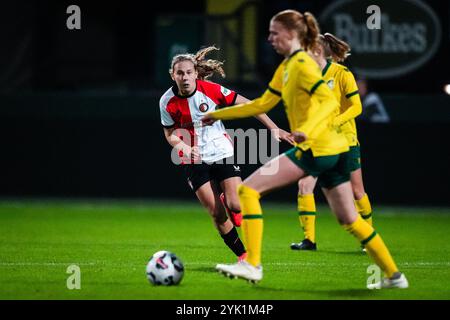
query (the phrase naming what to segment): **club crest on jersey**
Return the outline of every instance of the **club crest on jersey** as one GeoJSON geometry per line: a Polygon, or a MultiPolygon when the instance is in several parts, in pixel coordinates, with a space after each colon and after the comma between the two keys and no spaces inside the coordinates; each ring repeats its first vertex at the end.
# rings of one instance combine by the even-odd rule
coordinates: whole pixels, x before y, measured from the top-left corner
{"type": "Polygon", "coordinates": [[[203,103],[198,106],[200,107],[198,107],[201,112],[205,112],[208,111],[209,107],[208,104],[204,103],[203,103]]]}
{"type": "Polygon", "coordinates": [[[230,90],[226,88],[221,86],[221,91],[222,93],[225,97],[229,95],[231,92],[230,90]]]}
{"type": "Polygon", "coordinates": [[[331,80],[327,81],[327,84],[330,89],[334,89],[334,79],[329,79],[331,80]]]}

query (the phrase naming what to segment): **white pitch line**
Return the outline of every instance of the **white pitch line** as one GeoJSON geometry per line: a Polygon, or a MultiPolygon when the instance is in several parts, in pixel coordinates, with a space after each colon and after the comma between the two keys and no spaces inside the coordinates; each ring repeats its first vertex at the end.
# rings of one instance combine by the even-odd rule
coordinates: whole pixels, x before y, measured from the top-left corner
{"type": "Polygon", "coordinates": [[[0,266],[67,266],[71,265],[86,266],[91,266],[98,265],[95,263],[73,263],[75,262],[67,263],[47,262],[0,262],[0,266]]]}
{"type": "MultiPolygon", "coordinates": [[[[304,262],[274,262],[264,263],[265,266],[303,266],[322,267],[326,267],[349,266],[367,266],[372,261],[368,261],[368,263],[326,263],[304,262]]],[[[446,267],[450,266],[450,261],[445,261],[443,262],[407,262],[397,263],[398,265],[405,266],[415,267],[424,266],[439,266],[446,267]]],[[[211,263],[201,262],[192,262],[184,264],[188,266],[191,265],[211,265],[211,263]]]]}
{"type": "MultiPolygon", "coordinates": [[[[0,262],[0,267],[19,266],[67,266],[71,265],[86,266],[102,266],[125,267],[136,267],[136,264],[124,263],[90,262],[76,263],[78,262],[0,262]]],[[[326,267],[365,266],[369,263],[326,263],[304,262],[269,262],[263,264],[266,266],[289,266],[296,267],[294,266],[326,267]]],[[[397,263],[401,266],[414,267],[450,267],[450,261],[443,261],[441,262],[407,262],[397,263]]],[[[185,266],[211,266],[215,264],[214,262],[190,262],[185,264],[185,266]]]]}

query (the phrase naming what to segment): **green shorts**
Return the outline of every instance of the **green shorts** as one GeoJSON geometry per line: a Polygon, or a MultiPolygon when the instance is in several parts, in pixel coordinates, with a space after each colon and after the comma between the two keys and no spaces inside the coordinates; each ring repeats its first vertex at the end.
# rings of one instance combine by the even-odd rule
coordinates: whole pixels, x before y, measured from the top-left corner
{"type": "Polygon", "coordinates": [[[314,157],[311,150],[304,151],[296,147],[295,147],[283,153],[292,161],[309,175],[316,177],[318,177],[318,182],[321,187],[328,189],[332,188],[350,180],[350,153],[346,152],[336,155],[314,157]]]}
{"type": "Polygon", "coordinates": [[[357,170],[361,168],[361,161],[360,146],[358,145],[354,146],[350,146],[349,154],[350,158],[350,172],[356,171],[357,170]]]}

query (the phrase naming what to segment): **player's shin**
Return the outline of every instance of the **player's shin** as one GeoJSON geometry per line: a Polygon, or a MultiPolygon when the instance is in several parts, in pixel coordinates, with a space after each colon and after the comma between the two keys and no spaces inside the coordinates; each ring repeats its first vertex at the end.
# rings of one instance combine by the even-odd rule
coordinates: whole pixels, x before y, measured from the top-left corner
{"type": "Polygon", "coordinates": [[[244,235],[244,241],[247,251],[248,256],[245,260],[254,266],[259,266],[261,263],[261,250],[263,231],[263,220],[262,211],[259,200],[261,195],[255,190],[244,185],[240,185],[238,188],[238,192],[241,206],[241,210],[243,215],[243,219],[241,227],[244,235]]]}
{"type": "Polygon", "coordinates": [[[367,194],[364,194],[364,195],[361,199],[357,200],[355,198],[355,205],[358,212],[361,216],[369,225],[373,226],[372,217],[372,210],[370,202],[367,194]]]}
{"type": "Polygon", "coordinates": [[[347,225],[343,225],[345,229],[356,237],[366,249],[368,254],[374,261],[385,273],[388,278],[392,277],[395,273],[399,271],[388,249],[381,238],[372,227],[366,222],[358,215],[357,220],[351,224],[347,225]]]}
{"type": "Polygon", "coordinates": [[[221,235],[225,243],[233,252],[237,257],[241,256],[246,252],[243,244],[241,240],[235,227],[233,225],[233,227],[227,234],[221,235]]]}
{"type": "Polygon", "coordinates": [[[302,195],[298,195],[298,211],[300,224],[303,229],[304,233],[305,239],[309,239],[311,242],[315,243],[315,227],[316,209],[314,197],[314,194],[306,194],[302,195]]]}

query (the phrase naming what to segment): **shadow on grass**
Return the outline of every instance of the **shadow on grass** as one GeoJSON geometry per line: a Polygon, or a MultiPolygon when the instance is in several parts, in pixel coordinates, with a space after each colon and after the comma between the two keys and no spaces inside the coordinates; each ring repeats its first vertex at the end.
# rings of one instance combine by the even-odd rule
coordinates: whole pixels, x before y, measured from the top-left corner
{"type": "Polygon", "coordinates": [[[364,298],[378,298],[377,291],[365,289],[358,288],[348,289],[302,289],[297,290],[293,289],[280,288],[264,286],[259,285],[255,285],[255,290],[265,292],[269,291],[276,292],[280,292],[298,294],[303,294],[318,295],[326,299],[326,297],[339,299],[346,298],[352,299],[353,298],[357,299],[364,298]]]}
{"type": "Polygon", "coordinates": [[[325,290],[321,290],[321,292],[326,293],[330,296],[338,298],[348,297],[353,298],[359,298],[363,297],[374,298],[378,297],[377,290],[361,289],[357,288],[359,289],[341,289],[325,290]]]}
{"type": "Polygon", "coordinates": [[[213,267],[199,266],[197,267],[189,267],[189,270],[201,272],[211,273],[215,273],[219,274],[215,268],[213,267]]]}
{"type": "Polygon", "coordinates": [[[360,251],[356,250],[350,251],[342,251],[324,250],[320,250],[321,253],[335,254],[353,256],[366,256],[367,254],[361,250],[360,251]]]}

